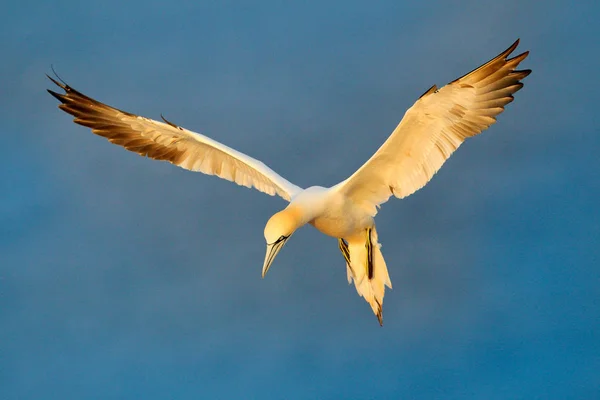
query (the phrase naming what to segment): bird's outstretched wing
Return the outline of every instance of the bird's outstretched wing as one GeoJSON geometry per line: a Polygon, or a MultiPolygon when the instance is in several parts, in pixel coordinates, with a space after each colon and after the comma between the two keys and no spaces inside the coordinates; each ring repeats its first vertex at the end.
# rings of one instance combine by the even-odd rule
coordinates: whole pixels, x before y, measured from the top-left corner
{"type": "Polygon", "coordinates": [[[164,123],[116,109],[93,99],[77,91],[66,84],[59,82],[48,76],[50,80],[63,89],[65,93],[61,94],[48,90],[49,93],[61,102],[59,108],[74,116],[75,123],[91,128],[92,132],[106,138],[111,142],[143,156],[158,160],[165,160],[186,169],[220,177],[246,187],[253,187],[262,192],[272,195],[276,194],[288,201],[302,189],[286,180],[261,162],[205,136],[185,129],[163,119],[164,123]]]}
{"type": "Polygon", "coordinates": [[[523,87],[521,80],[530,74],[531,70],[516,70],[517,66],[527,57],[528,51],[512,58],[508,58],[518,45],[518,39],[512,46],[488,62],[464,76],[452,82],[438,90],[435,85],[422,95],[411,108],[407,110],[402,120],[387,140],[368,161],[346,180],[338,184],[338,189],[372,215],[376,215],[378,206],[388,200],[391,195],[401,198],[408,196],[425,185],[466,138],[477,135],[495,122],[495,117],[503,111],[505,106],[513,100],[513,94],[523,87]]]}

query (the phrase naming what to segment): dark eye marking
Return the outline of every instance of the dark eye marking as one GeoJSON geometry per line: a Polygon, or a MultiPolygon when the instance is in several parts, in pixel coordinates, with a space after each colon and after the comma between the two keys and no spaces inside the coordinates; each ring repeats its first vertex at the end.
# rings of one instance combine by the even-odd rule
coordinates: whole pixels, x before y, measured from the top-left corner
{"type": "Polygon", "coordinates": [[[283,235],[272,244],[277,244],[289,238],[289,236],[285,236],[283,235]]]}
{"type": "Polygon", "coordinates": [[[270,244],[274,246],[275,245],[284,241],[285,240],[286,240],[290,237],[288,236],[283,235],[279,236],[279,239],[278,239],[272,243],[270,244]]]}

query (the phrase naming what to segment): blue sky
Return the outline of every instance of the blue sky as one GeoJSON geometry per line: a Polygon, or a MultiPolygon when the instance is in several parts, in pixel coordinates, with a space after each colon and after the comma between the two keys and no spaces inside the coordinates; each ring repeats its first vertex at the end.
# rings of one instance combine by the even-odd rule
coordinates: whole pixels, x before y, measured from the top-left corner
{"type": "Polygon", "coordinates": [[[3,152],[0,179],[0,386],[5,399],[215,398],[330,398],[591,399],[600,397],[600,218],[596,207],[600,193],[599,132],[597,107],[600,27],[592,22],[600,7],[589,2],[474,1],[470,2],[274,2],[62,2],[58,5],[32,1],[7,4],[0,19],[3,61],[0,65],[3,152]],[[335,241],[308,227],[297,232],[277,258],[266,279],[259,279],[264,251],[263,226],[271,214],[286,206],[283,200],[128,153],[72,123],[45,91],[51,64],[74,87],[108,104],[153,118],[165,117],[259,158],[298,186],[331,185],[347,177],[378,148],[419,95],[435,83],[439,86],[467,72],[508,47],[518,36],[531,55],[522,65],[534,71],[494,127],[464,144],[425,188],[405,200],[388,201],[376,219],[394,289],[386,294],[382,329],[366,304],[346,282],[344,264],[335,241]]]}

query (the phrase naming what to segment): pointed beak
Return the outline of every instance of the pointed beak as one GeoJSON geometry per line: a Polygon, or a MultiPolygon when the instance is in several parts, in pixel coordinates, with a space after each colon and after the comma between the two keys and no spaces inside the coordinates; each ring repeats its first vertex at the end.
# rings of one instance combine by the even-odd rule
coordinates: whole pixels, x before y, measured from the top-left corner
{"type": "Polygon", "coordinates": [[[281,236],[278,240],[273,243],[267,245],[266,253],[262,271],[262,277],[264,278],[272,263],[278,253],[284,245],[291,235],[289,236],[281,236]]]}

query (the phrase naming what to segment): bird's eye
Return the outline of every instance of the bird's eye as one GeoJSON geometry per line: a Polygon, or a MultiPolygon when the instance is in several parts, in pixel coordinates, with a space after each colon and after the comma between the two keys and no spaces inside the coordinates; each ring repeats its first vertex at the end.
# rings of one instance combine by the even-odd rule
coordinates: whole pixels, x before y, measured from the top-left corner
{"type": "Polygon", "coordinates": [[[283,235],[274,243],[279,243],[287,239],[288,237],[283,235]]]}

